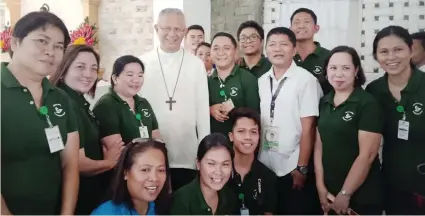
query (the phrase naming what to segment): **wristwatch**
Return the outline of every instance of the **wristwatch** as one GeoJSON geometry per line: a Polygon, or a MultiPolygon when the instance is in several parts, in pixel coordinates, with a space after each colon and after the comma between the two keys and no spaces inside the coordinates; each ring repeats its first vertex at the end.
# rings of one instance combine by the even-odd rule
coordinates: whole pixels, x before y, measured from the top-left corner
{"type": "Polygon", "coordinates": [[[345,190],[341,190],[340,193],[342,195],[349,198],[351,197],[351,194],[347,194],[349,193],[345,190]]]}
{"type": "Polygon", "coordinates": [[[305,175],[307,175],[308,171],[308,170],[307,166],[297,166],[296,169],[298,171],[302,174],[305,175]]]}

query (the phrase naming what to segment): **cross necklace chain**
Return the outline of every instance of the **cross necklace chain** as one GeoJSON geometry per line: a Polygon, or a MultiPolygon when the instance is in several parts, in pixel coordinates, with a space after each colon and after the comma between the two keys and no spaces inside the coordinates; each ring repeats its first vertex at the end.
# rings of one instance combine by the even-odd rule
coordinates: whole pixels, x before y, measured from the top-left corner
{"type": "Polygon", "coordinates": [[[168,103],[170,111],[172,110],[172,104],[177,102],[175,101],[177,100],[173,100],[175,93],[176,89],[179,79],[181,71],[184,58],[184,50],[182,50],[182,57],[178,74],[172,95],[170,96],[167,84],[164,73],[161,61],[159,54],[158,47],[157,49],[157,53],[163,79],[166,88],[167,94],[167,95],[169,98],[170,99],[164,102],[167,103],[168,103]]]}

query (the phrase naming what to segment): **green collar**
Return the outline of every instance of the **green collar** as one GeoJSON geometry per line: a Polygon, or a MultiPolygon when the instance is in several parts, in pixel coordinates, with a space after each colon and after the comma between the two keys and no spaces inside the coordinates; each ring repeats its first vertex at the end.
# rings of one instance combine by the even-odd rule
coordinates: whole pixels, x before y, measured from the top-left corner
{"type": "MultiPolygon", "coordinates": [[[[228,79],[228,77],[232,76],[235,76],[237,71],[239,70],[239,66],[237,66],[236,63],[232,70],[230,74],[229,75],[226,79],[228,79]]],[[[218,79],[218,74],[217,69],[214,69],[212,73],[211,78],[216,79],[218,79]]]]}
{"type": "MultiPolygon", "coordinates": [[[[347,102],[351,102],[355,103],[360,101],[361,96],[360,95],[363,90],[361,87],[356,87],[353,91],[349,96],[346,101],[341,104],[343,104],[347,102]]],[[[330,93],[325,96],[324,97],[323,101],[329,104],[334,105],[334,101],[333,101],[335,93],[335,92],[333,89],[330,93]]]]}
{"type": "MultiPolygon", "coordinates": [[[[208,211],[210,208],[206,202],[201,190],[200,179],[199,173],[191,183],[190,183],[192,188],[193,188],[194,195],[199,201],[200,206],[199,206],[201,210],[208,211]]],[[[224,187],[222,190],[218,191],[218,194],[219,200],[216,212],[221,211],[222,211],[221,207],[222,208],[227,204],[227,200],[228,198],[224,192],[223,194],[223,192],[224,187]]]]}
{"type": "MultiPolygon", "coordinates": [[[[258,169],[259,171],[259,165],[260,167],[259,163],[260,163],[255,157],[254,160],[251,166],[251,167],[250,171],[245,175],[247,176],[253,173],[257,173],[258,169]]],[[[239,174],[236,170],[235,167],[233,162],[232,177],[231,175],[232,179],[234,178],[235,174],[236,174],[240,175],[239,174]]]]}
{"type": "MultiPolygon", "coordinates": [[[[21,88],[25,87],[21,85],[16,78],[7,67],[8,63],[3,63],[5,62],[1,63],[1,81],[3,85],[7,88],[15,88],[17,87],[21,88]]],[[[42,84],[43,92],[46,90],[52,90],[55,88],[54,87],[49,81],[46,77],[42,80],[42,84]]]]}
{"type": "MultiPolygon", "coordinates": [[[[264,55],[263,56],[262,54],[260,59],[254,67],[261,67],[264,63],[266,59],[264,55]]],[[[240,67],[245,67],[247,66],[244,58],[243,57],[241,58],[240,67]]]]}
{"type": "MultiPolygon", "coordinates": [[[[316,46],[316,48],[313,53],[312,53],[308,55],[312,55],[312,54],[317,56],[321,56],[321,52],[324,50],[321,46],[319,42],[314,41],[314,43],[316,46]]],[[[299,55],[298,53],[295,55],[299,57],[299,55]]]]}
{"type": "MultiPolygon", "coordinates": [[[[423,79],[422,78],[425,74],[422,72],[416,67],[414,67],[413,69],[412,67],[412,72],[411,76],[408,81],[408,83],[404,89],[403,88],[402,92],[408,92],[412,93],[417,91],[416,90],[420,87],[422,83],[421,83],[423,79]]],[[[384,77],[385,83],[384,81],[385,88],[384,88],[387,93],[389,93],[388,78],[388,73],[385,73],[384,77]]]]}
{"type": "Polygon", "coordinates": [[[66,92],[70,98],[74,99],[79,105],[82,105],[86,107],[90,107],[90,105],[88,101],[85,98],[83,94],[78,93],[63,82],[62,81],[58,81],[60,82],[56,85],[60,88],[66,92]]]}
{"type": "MultiPolygon", "coordinates": [[[[127,104],[127,102],[121,99],[115,91],[111,88],[110,87],[109,93],[113,99],[114,99],[119,102],[123,104],[127,104]]],[[[140,103],[142,102],[142,98],[139,95],[135,94],[137,95],[133,96],[134,102],[135,100],[135,105],[140,103]]]]}

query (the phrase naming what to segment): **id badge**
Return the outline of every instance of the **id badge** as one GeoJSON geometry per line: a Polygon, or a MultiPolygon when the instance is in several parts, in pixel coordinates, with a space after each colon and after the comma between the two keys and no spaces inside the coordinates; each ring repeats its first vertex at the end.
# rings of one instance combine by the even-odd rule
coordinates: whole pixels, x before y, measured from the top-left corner
{"type": "Polygon", "coordinates": [[[249,209],[245,207],[242,207],[240,210],[240,215],[249,215],[249,209]]]}
{"type": "Polygon", "coordinates": [[[398,139],[408,140],[409,128],[409,123],[408,121],[400,120],[399,119],[398,130],[398,139]]]}
{"type": "Polygon", "coordinates": [[[140,137],[143,138],[149,138],[149,135],[148,130],[146,126],[141,126],[139,127],[140,137]]]}
{"type": "Polygon", "coordinates": [[[275,126],[266,126],[264,130],[263,137],[263,149],[266,150],[271,151],[278,152],[279,142],[279,128],[275,126]]]}
{"type": "Polygon", "coordinates": [[[56,126],[49,128],[45,128],[45,132],[49,147],[51,153],[54,153],[64,149],[64,146],[61,134],[60,133],[59,127],[56,124],[56,126]]]}
{"type": "Polygon", "coordinates": [[[230,97],[227,101],[223,102],[223,104],[227,113],[231,111],[234,107],[234,106],[233,102],[231,98],[230,97]]]}

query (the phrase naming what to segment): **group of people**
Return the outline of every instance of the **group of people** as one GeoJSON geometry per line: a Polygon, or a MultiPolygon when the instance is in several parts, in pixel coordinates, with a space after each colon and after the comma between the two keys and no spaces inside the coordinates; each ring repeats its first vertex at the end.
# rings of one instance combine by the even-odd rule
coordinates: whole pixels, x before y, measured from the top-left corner
{"type": "Polygon", "coordinates": [[[236,30],[237,39],[227,32],[219,32],[212,37],[211,44],[204,41],[204,29],[197,24],[186,28],[184,14],[180,9],[170,8],[161,11],[154,27],[161,45],[142,56],[123,55],[114,62],[110,79],[111,89],[92,106],[85,98],[95,96],[100,57],[92,47],[85,45],[71,45],[68,31],[62,20],[50,12],[33,12],[24,16],[15,24],[11,44],[11,61],[1,63],[1,125],[2,129],[1,144],[1,214],[153,215],[157,214],[200,215],[209,214],[224,215],[319,214],[327,213],[355,214],[425,214],[425,37],[423,32],[411,35],[401,26],[389,26],[379,30],[373,42],[373,56],[386,73],[363,89],[366,79],[358,53],[353,47],[339,46],[327,51],[313,37],[319,31],[318,18],[311,9],[301,8],[292,13],[290,28],[276,26],[266,34],[261,26],[253,21],[246,21],[236,30]],[[383,139],[383,156],[381,164],[378,153],[383,139]]]}

